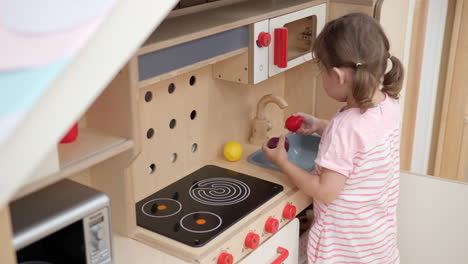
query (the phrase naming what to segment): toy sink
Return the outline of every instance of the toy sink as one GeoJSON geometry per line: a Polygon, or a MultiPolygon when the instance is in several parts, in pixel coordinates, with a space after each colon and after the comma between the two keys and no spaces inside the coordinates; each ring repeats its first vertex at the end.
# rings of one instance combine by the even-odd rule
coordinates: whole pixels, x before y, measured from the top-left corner
{"type": "MultiPolygon", "coordinates": [[[[319,144],[321,138],[317,135],[311,135],[305,136],[297,134],[288,134],[287,137],[290,144],[290,148],[288,152],[288,157],[291,162],[307,171],[312,171],[315,165],[314,162],[318,152],[319,144]]],[[[261,149],[251,154],[248,158],[248,162],[258,166],[279,171],[280,171],[276,166],[268,161],[265,156],[264,152],[261,149]]]]}

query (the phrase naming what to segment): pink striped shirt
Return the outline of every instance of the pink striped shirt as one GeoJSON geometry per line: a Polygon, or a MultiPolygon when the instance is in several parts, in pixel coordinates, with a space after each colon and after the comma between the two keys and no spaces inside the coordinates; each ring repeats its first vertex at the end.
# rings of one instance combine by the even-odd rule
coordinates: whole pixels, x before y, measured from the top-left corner
{"type": "Polygon", "coordinates": [[[388,96],[376,108],[372,108],[362,115],[357,107],[338,112],[323,133],[317,158],[315,172],[320,174],[322,168],[328,168],[342,174],[347,178],[343,190],[334,202],[327,204],[314,200],[314,223],[309,232],[307,254],[309,264],[382,264],[399,263],[399,252],[397,246],[397,234],[396,211],[399,194],[399,167],[400,111],[398,102],[388,96]]]}

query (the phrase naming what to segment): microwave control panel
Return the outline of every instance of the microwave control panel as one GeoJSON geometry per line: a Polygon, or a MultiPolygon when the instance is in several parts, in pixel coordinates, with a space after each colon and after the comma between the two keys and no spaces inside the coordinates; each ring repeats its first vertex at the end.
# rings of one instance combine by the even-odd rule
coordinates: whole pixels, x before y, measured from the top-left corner
{"type": "Polygon", "coordinates": [[[110,236],[111,232],[110,227],[110,222],[108,208],[106,207],[90,215],[84,219],[83,223],[85,232],[84,232],[86,244],[87,260],[87,264],[105,264],[112,263],[112,257],[111,240],[110,236]]]}

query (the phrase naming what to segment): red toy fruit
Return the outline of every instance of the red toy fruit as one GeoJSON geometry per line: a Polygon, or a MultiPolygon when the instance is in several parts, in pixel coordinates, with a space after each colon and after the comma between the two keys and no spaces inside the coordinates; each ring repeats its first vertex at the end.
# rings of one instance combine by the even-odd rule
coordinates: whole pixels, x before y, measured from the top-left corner
{"type": "Polygon", "coordinates": [[[60,143],[70,143],[75,141],[78,135],[78,123],[75,123],[72,127],[67,133],[61,140],[60,143]]]}
{"type": "Polygon", "coordinates": [[[289,131],[293,132],[297,131],[300,127],[303,121],[303,117],[301,116],[291,116],[286,120],[285,125],[285,126],[289,131]]]}
{"type": "MultiPolygon", "coordinates": [[[[267,144],[268,148],[273,149],[277,147],[279,140],[279,138],[278,137],[274,137],[270,139],[267,144]]],[[[285,147],[286,151],[289,151],[289,144],[290,146],[288,138],[286,138],[285,143],[285,147]]]]}

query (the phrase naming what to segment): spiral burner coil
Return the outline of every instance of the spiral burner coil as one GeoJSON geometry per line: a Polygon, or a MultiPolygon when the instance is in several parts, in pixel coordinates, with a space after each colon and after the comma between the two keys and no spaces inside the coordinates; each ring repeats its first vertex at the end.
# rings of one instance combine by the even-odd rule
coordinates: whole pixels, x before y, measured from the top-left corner
{"type": "Polygon", "coordinates": [[[209,205],[218,206],[222,206],[236,204],[246,199],[250,194],[250,189],[248,185],[241,181],[235,179],[229,178],[210,178],[197,182],[190,187],[189,192],[191,198],[200,203],[209,205]]]}

